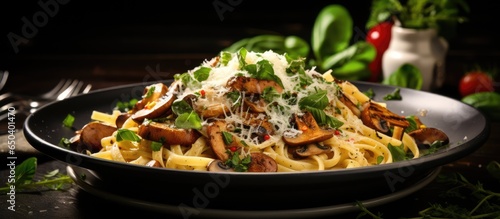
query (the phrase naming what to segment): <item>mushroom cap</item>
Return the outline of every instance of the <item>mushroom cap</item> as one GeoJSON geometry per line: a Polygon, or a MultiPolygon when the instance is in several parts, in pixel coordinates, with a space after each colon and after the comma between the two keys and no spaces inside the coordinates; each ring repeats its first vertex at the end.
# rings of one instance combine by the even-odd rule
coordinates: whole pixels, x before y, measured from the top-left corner
{"type": "Polygon", "coordinates": [[[225,164],[223,161],[216,159],[212,161],[207,165],[207,170],[211,172],[234,172],[234,169],[233,169],[225,164]]]}
{"type": "Polygon", "coordinates": [[[308,145],[302,146],[298,148],[294,151],[295,153],[296,154],[302,157],[304,157],[321,154],[326,153],[331,151],[331,148],[326,146],[324,146],[317,144],[310,144],[308,145]]]}
{"type": "Polygon", "coordinates": [[[251,160],[251,161],[248,167],[248,172],[277,172],[278,168],[278,166],[275,160],[271,157],[270,156],[263,153],[257,152],[252,152],[251,154],[250,152],[251,160]]]}
{"type": "Polygon", "coordinates": [[[295,119],[298,129],[303,130],[302,133],[295,137],[288,137],[282,136],[285,143],[291,146],[299,146],[311,144],[321,142],[333,137],[334,133],[334,130],[328,129],[323,129],[319,127],[313,116],[310,112],[305,112],[303,116],[294,115],[295,119]]]}
{"type": "Polygon", "coordinates": [[[410,125],[406,118],[400,115],[394,113],[388,109],[376,103],[371,103],[373,102],[369,101],[363,104],[363,109],[361,113],[361,119],[365,125],[378,131],[386,134],[390,132],[390,127],[395,126],[405,128],[410,125]]]}
{"type": "Polygon", "coordinates": [[[443,145],[449,144],[449,139],[445,132],[439,129],[431,127],[427,127],[425,128],[417,129],[408,133],[410,136],[414,138],[417,144],[424,145],[430,145],[434,143],[436,141],[441,141],[443,145]]]}

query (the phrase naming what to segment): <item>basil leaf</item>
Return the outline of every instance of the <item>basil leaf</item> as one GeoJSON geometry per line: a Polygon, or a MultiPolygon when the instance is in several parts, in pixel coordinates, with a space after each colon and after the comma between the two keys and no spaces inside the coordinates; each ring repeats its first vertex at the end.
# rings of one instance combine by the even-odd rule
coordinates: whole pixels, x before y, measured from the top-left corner
{"type": "Polygon", "coordinates": [[[174,122],[176,127],[186,129],[195,129],[200,130],[202,127],[201,120],[198,114],[193,111],[192,111],[188,113],[183,113],[179,115],[178,116],[175,120],[175,122],[174,122]]]}
{"type": "Polygon", "coordinates": [[[201,67],[195,71],[194,72],[193,74],[195,79],[200,82],[203,81],[205,81],[209,76],[209,74],[211,70],[211,68],[207,67],[201,67]]]}
{"type": "Polygon", "coordinates": [[[413,65],[408,63],[401,66],[394,72],[388,77],[383,80],[381,84],[403,87],[410,88],[419,90],[422,88],[423,78],[419,69],[413,65]]]}
{"type": "Polygon", "coordinates": [[[226,66],[227,66],[228,62],[232,59],[232,54],[229,52],[227,52],[223,51],[222,53],[221,51],[220,57],[220,61],[221,65],[226,66]]]}
{"type": "Polygon", "coordinates": [[[284,43],[285,50],[288,55],[295,59],[297,59],[301,57],[308,57],[310,50],[309,44],[303,39],[297,36],[289,36],[285,38],[284,43]]]}
{"type": "Polygon", "coordinates": [[[304,59],[297,59],[293,60],[289,60],[289,67],[286,69],[287,75],[292,76],[296,74],[300,75],[299,76],[299,82],[296,86],[295,89],[300,89],[304,87],[313,83],[313,79],[308,75],[305,72],[305,64],[304,59]]]}
{"type": "MultiPolygon", "coordinates": [[[[333,4],[325,7],[320,11],[314,23],[311,40],[312,50],[317,59],[318,63],[322,63],[325,58],[341,51],[348,47],[353,33],[353,20],[348,10],[344,6],[337,4],[333,4]]],[[[324,66],[323,64],[318,66],[324,66]]]]}
{"type": "Polygon", "coordinates": [[[399,146],[394,146],[389,143],[388,146],[389,151],[390,151],[393,158],[393,161],[402,161],[407,159],[403,144],[402,144],[399,146]]]}
{"type": "Polygon", "coordinates": [[[174,123],[176,127],[180,128],[189,129],[196,129],[198,130],[202,128],[201,119],[199,116],[186,101],[182,100],[178,100],[173,102],[172,106],[172,110],[177,116],[174,123]]]}
{"type": "Polygon", "coordinates": [[[373,99],[375,97],[375,93],[372,88],[370,88],[366,91],[362,93],[364,94],[371,99],[373,99]]]}
{"type": "Polygon", "coordinates": [[[301,98],[298,103],[300,108],[310,107],[319,109],[324,110],[328,104],[329,101],[327,95],[327,91],[325,90],[320,90],[315,93],[311,95],[301,98]]]}
{"type": "Polygon", "coordinates": [[[255,64],[246,65],[244,68],[251,76],[257,79],[267,80],[271,80],[276,82],[277,83],[282,87],[283,87],[282,81],[279,77],[275,75],[274,70],[272,65],[269,61],[264,59],[259,61],[255,64]]]}
{"type": "Polygon", "coordinates": [[[275,99],[280,97],[281,96],[276,90],[274,87],[266,87],[263,91],[261,95],[261,96],[264,100],[268,102],[272,102],[275,99]]]}
{"type": "Polygon", "coordinates": [[[240,48],[238,52],[238,58],[240,66],[241,69],[245,69],[245,67],[247,64],[245,60],[246,58],[246,56],[248,52],[245,48],[240,48]]]}
{"type": "Polygon", "coordinates": [[[163,145],[161,142],[153,141],[152,141],[150,146],[153,152],[154,151],[159,151],[163,145]]]}
{"type": "Polygon", "coordinates": [[[333,70],[331,74],[336,78],[344,80],[362,80],[367,79],[371,75],[371,71],[369,68],[369,64],[354,60],[350,60],[350,61],[343,65],[338,68],[334,69],[333,70]]]}
{"type": "Polygon", "coordinates": [[[477,92],[479,93],[474,93],[466,96],[461,99],[461,101],[472,106],[476,108],[485,114],[488,118],[493,120],[496,121],[500,121],[500,94],[495,92],[477,92]]]}
{"type": "Polygon", "coordinates": [[[347,63],[352,60],[355,60],[364,63],[369,63],[375,59],[376,55],[376,50],[374,46],[370,43],[362,41],[359,41],[354,44],[350,46],[346,49],[340,52],[327,57],[325,59],[322,66],[323,69],[337,68],[347,63]]]}
{"type": "Polygon", "coordinates": [[[405,130],[406,133],[408,133],[415,130],[419,129],[418,125],[417,127],[417,122],[415,118],[415,116],[407,116],[406,119],[409,122],[410,126],[408,126],[405,130]]]}
{"type": "Polygon", "coordinates": [[[194,110],[192,108],[186,101],[182,100],[177,100],[172,103],[172,107],[171,108],[174,114],[178,115],[185,113],[189,113],[194,110]]]}
{"type": "Polygon", "coordinates": [[[33,178],[36,172],[37,166],[37,158],[35,157],[30,157],[23,161],[22,163],[15,167],[15,181],[14,185],[20,185],[27,184],[33,181],[33,178]]]}
{"type": "Polygon", "coordinates": [[[181,81],[183,85],[187,86],[188,88],[195,89],[201,87],[200,83],[191,76],[191,74],[187,73],[183,73],[181,74],[175,74],[174,77],[175,80],[179,80],[181,81]]]}
{"type": "Polygon", "coordinates": [[[396,88],[392,93],[388,94],[382,98],[385,100],[402,100],[402,96],[400,94],[400,89],[398,88],[396,88]]]}
{"type": "Polygon", "coordinates": [[[117,130],[116,141],[119,142],[125,140],[136,142],[139,142],[141,139],[136,133],[128,129],[119,129],[117,130]]]}
{"type": "Polygon", "coordinates": [[[341,127],[344,123],[336,118],[332,116],[328,115],[322,110],[315,108],[310,107],[306,107],[306,110],[310,112],[313,116],[318,125],[328,125],[329,127],[337,129],[341,127]]]}

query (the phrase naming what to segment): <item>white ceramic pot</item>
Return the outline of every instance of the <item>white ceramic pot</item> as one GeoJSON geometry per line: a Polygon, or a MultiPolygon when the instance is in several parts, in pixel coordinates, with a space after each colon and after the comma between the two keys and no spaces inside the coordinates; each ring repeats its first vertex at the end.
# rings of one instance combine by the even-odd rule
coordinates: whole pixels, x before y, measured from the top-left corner
{"type": "Polygon", "coordinates": [[[445,78],[445,59],[448,48],[448,43],[444,38],[437,36],[437,29],[414,29],[404,28],[397,26],[393,26],[391,40],[388,48],[385,52],[382,59],[382,67],[384,79],[388,77],[402,65],[406,63],[411,64],[419,69],[423,77],[422,91],[431,91],[441,87],[443,85],[445,78]]]}

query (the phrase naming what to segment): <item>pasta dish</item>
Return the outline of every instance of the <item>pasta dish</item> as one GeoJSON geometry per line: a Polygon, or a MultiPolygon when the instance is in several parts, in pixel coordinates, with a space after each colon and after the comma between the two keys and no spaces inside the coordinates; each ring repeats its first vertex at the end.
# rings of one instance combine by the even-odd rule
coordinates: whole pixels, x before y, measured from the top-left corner
{"type": "Polygon", "coordinates": [[[272,51],[259,53],[241,49],[235,53],[222,51],[219,55],[184,73],[175,75],[171,84],[153,83],[145,87],[143,96],[124,111],[102,112],[94,111],[90,122],[77,131],[71,142],[73,147],[83,148],[88,155],[104,159],[154,167],[200,171],[249,172],[278,172],[332,170],[385,164],[407,159],[414,159],[422,156],[422,143],[428,146],[437,142],[447,144],[447,136],[437,129],[427,127],[415,117],[404,117],[389,111],[384,103],[374,101],[348,81],[335,79],[330,72],[320,73],[312,69],[305,69],[305,59],[292,59],[285,54],[278,54],[272,51]]]}

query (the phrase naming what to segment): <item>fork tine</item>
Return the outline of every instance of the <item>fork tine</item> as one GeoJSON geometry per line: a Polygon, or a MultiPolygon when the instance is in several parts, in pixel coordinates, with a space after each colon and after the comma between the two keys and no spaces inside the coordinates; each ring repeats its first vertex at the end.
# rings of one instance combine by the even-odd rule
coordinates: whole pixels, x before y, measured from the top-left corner
{"type": "MultiPolygon", "coordinates": [[[[44,93],[38,95],[39,98],[46,99],[55,99],[58,93],[67,88],[70,84],[70,80],[61,79],[55,87],[48,91],[44,93]]],[[[22,99],[29,98],[21,94],[16,94],[11,92],[7,92],[5,93],[0,95],[0,103],[8,99],[22,99]]]]}
{"type": "Polygon", "coordinates": [[[84,84],[83,82],[79,81],[78,83],[71,93],[66,97],[70,97],[75,96],[79,94],[81,89],[84,84]]]}
{"type": "Polygon", "coordinates": [[[68,87],[70,86],[71,82],[71,80],[69,79],[61,79],[55,87],[49,91],[41,95],[42,98],[49,99],[56,99],[53,97],[56,97],[58,95],[68,87]]]}
{"type": "Polygon", "coordinates": [[[68,87],[58,94],[56,99],[58,100],[62,100],[70,96],[73,91],[80,82],[77,80],[73,80],[68,87]]]}
{"type": "Polygon", "coordinates": [[[91,84],[87,84],[87,85],[82,92],[84,94],[88,93],[88,91],[89,93],[92,87],[92,85],[91,84]]]}
{"type": "Polygon", "coordinates": [[[9,71],[4,71],[0,73],[1,77],[0,78],[0,92],[3,89],[6,84],[9,74],[9,71]]]}

